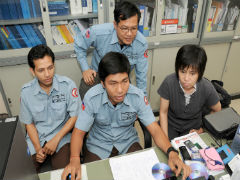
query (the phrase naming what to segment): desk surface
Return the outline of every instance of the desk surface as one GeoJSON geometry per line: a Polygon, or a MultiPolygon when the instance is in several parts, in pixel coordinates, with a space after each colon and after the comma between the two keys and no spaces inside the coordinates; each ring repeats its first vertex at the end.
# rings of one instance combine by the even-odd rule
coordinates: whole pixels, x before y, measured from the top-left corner
{"type": "MultiPolygon", "coordinates": [[[[86,166],[88,179],[91,180],[98,179],[98,180],[102,179],[107,180],[112,180],[113,178],[109,162],[109,159],[103,159],[105,160],[101,160],[85,164],[86,166]]],[[[167,158],[165,154],[157,147],[151,147],[154,149],[159,160],[159,161],[167,164],[167,158]]],[[[206,133],[204,133],[199,136],[203,139],[203,140],[208,146],[212,146],[212,144],[216,145],[215,141],[206,133]]],[[[50,179],[50,172],[40,173],[39,176],[40,180],[50,179]]],[[[219,176],[216,177],[220,177],[220,174],[219,176]]],[[[142,150],[143,151],[146,149],[142,150]]],[[[137,152],[132,152],[135,153],[137,152]]]]}

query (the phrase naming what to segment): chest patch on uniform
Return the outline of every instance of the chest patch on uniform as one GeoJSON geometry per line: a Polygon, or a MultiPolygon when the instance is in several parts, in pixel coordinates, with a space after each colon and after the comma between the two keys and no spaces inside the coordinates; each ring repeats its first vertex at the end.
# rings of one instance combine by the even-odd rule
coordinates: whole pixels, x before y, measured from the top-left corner
{"type": "Polygon", "coordinates": [[[90,30],[88,29],[85,34],[86,38],[90,38],[90,30]]]}
{"type": "Polygon", "coordinates": [[[74,97],[78,97],[78,93],[77,88],[73,88],[72,93],[73,98],[74,97]]]}
{"type": "Polygon", "coordinates": [[[146,96],[144,96],[144,101],[147,106],[149,104],[146,96]]]}
{"type": "Polygon", "coordinates": [[[59,94],[57,95],[53,95],[52,98],[52,103],[56,103],[66,101],[65,95],[63,94],[59,94]]]}
{"type": "Polygon", "coordinates": [[[125,113],[121,113],[121,120],[130,120],[134,118],[136,118],[136,112],[123,112],[125,113]]]}
{"type": "Polygon", "coordinates": [[[147,49],[144,53],[144,57],[147,58],[148,58],[148,51],[147,49]]]}

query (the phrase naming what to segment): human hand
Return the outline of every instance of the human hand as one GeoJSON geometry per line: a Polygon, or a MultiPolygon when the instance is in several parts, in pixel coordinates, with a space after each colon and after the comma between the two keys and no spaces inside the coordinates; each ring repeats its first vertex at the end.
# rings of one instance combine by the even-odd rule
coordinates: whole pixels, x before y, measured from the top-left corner
{"type": "Polygon", "coordinates": [[[204,132],[202,128],[198,128],[200,129],[192,129],[188,132],[190,133],[195,132],[199,134],[203,133],[204,132]]]}
{"type": "Polygon", "coordinates": [[[92,70],[93,69],[87,69],[89,70],[83,71],[83,76],[84,82],[88,85],[92,85],[94,82],[94,77],[96,77],[96,71],[92,70]]]}
{"type": "Polygon", "coordinates": [[[70,163],[66,166],[62,174],[61,178],[62,180],[66,180],[67,177],[70,173],[71,175],[71,180],[80,180],[81,178],[81,170],[80,157],[74,157],[70,159],[70,163]]]}
{"type": "Polygon", "coordinates": [[[176,175],[178,177],[182,170],[183,172],[182,180],[186,179],[190,174],[191,172],[191,168],[183,163],[179,158],[179,157],[178,153],[177,153],[173,151],[172,150],[169,154],[168,164],[171,169],[176,175]]]}
{"type": "Polygon", "coordinates": [[[51,155],[53,155],[55,152],[57,148],[59,141],[57,138],[54,138],[52,139],[45,144],[43,148],[45,153],[51,155]]]}
{"type": "Polygon", "coordinates": [[[46,155],[43,148],[41,148],[37,150],[36,153],[36,161],[40,163],[43,163],[45,161],[46,157],[46,155]]]}

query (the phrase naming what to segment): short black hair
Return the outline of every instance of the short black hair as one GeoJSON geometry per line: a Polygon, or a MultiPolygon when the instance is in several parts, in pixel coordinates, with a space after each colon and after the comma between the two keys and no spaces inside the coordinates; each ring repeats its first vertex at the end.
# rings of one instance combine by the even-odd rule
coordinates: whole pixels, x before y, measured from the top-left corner
{"type": "Polygon", "coordinates": [[[201,47],[199,45],[189,44],[187,45],[185,45],[180,48],[177,54],[175,64],[175,71],[178,78],[179,78],[178,74],[179,70],[181,70],[187,67],[187,68],[190,67],[195,68],[198,72],[199,75],[198,80],[199,81],[201,80],[205,70],[207,60],[207,56],[205,50],[201,47]]]}
{"type": "Polygon", "coordinates": [[[114,11],[114,19],[117,24],[121,21],[119,20],[125,20],[136,15],[138,16],[138,23],[139,23],[141,16],[140,10],[139,9],[136,5],[132,3],[127,1],[122,1],[124,2],[116,3],[114,11]]]}
{"type": "Polygon", "coordinates": [[[124,54],[117,52],[110,52],[106,54],[105,55],[101,60],[98,67],[98,71],[100,79],[100,80],[104,82],[106,77],[109,75],[114,74],[121,73],[125,73],[125,71],[128,75],[129,77],[130,69],[130,64],[128,59],[124,54]]]}
{"type": "Polygon", "coordinates": [[[45,57],[46,55],[51,57],[52,59],[53,64],[55,60],[55,56],[51,49],[46,45],[40,44],[42,45],[39,45],[32,47],[28,54],[28,64],[31,68],[35,69],[35,65],[33,61],[41,58],[45,57]]]}

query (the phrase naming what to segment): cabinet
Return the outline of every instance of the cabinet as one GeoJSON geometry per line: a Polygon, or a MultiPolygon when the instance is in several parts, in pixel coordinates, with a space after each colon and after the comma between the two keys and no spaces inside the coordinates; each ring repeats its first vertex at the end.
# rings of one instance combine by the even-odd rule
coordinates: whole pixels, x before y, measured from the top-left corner
{"type": "MultiPolygon", "coordinates": [[[[149,45],[149,66],[147,79],[148,83],[147,89],[149,100],[154,111],[159,111],[159,96],[156,91],[166,76],[174,71],[174,65],[177,52],[182,45],[187,44],[201,44],[207,52],[208,60],[205,72],[205,76],[210,79],[224,80],[224,87],[231,93],[236,93],[240,91],[240,87],[231,80],[238,75],[239,60],[235,58],[239,56],[239,42],[231,39],[240,37],[239,6],[240,1],[232,0],[128,0],[135,3],[141,9],[142,17],[140,24],[140,28],[148,41],[149,45]],[[216,9],[218,5],[221,10],[217,12],[222,12],[225,19],[221,18],[217,18],[216,9]],[[229,9],[235,9],[235,18],[231,21],[227,20],[233,11],[229,9]]],[[[73,43],[67,43],[63,37],[64,42],[56,41],[55,31],[61,29],[73,25],[77,30],[83,26],[85,28],[95,23],[114,22],[113,11],[116,4],[123,0],[97,0],[97,12],[81,13],[77,11],[73,13],[70,7],[72,0],[21,0],[28,3],[37,1],[40,5],[34,6],[36,10],[40,10],[40,15],[36,16],[30,16],[31,18],[4,19],[0,12],[0,28],[4,28],[10,26],[18,26],[26,25],[35,26],[43,32],[45,43],[52,48],[58,60],[56,63],[57,74],[67,75],[75,81],[79,86],[81,75],[81,71],[75,58],[73,43]],[[58,10],[51,8],[51,2],[66,2],[69,8],[67,14],[63,12],[59,14],[58,10]]],[[[22,48],[0,50],[0,76],[7,95],[12,101],[11,109],[14,115],[18,114],[19,108],[19,99],[20,89],[23,84],[31,80],[32,76],[28,73],[27,58],[30,47],[20,47],[22,48]],[[7,66],[19,64],[19,66],[7,66]]],[[[9,4],[14,0],[0,0],[0,6],[9,4]]],[[[131,73],[131,79],[134,84],[135,78],[135,73],[131,73]]],[[[91,58],[91,52],[88,56],[89,62],[91,58]]],[[[76,2],[83,0],[73,0],[76,2]]]]}
{"type": "MultiPolygon", "coordinates": [[[[141,12],[141,19],[139,23],[139,28],[145,36],[149,43],[149,48],[155,48],[165,46],[171,44],[197,43],[199,43],[199,36],[198,36],[200,28],[201,16],[202,9],[204,4],[202,0],[129,0],[138,6],[141,12]]],[[[116,4],[123,0],[106,0],[108,5],[107,4],[109,14],[108,15],[108,22],[113,22],[114,18],[112,13],[116,4]]]]}
{"type": "Polygon", "coordinates": [[[235,32],[239,16],[240,1],[226,0],[208,0],[210,1],[206,1],[206,7],[205,11],[204,22],[203,24],[204,28],[202,32],[202,40],[201,38],[202,43],[206,43],[208,42],[212,43],[219,42],[231,42],[235,32]]]}
{"type": "Polygon", "coordinates": [[[12,9],[14,7],[18,9],[15,14],[15,18],[11,14],[11,10],[8,16],[2,16],[3,13],[0,10],[0,23],[1,27],[0,38],[0,66],[12,65],[26,63],[26,57],[31,47],[32,47],[38,44],[47,44],[55,53],[58,58],[56,59],[68,58],[73,56],[73,37],[76,31],[82,30],[94,24],[103,23],[104,21],[104,14],[105,2],[101,0],[63,0],[59,1],[55,0],[9,0],[5,1],[1,0],[0,5],[1,10],[5,8],[12,9]],[[84,2],[89,4],[85,6],[84,2]]]}

